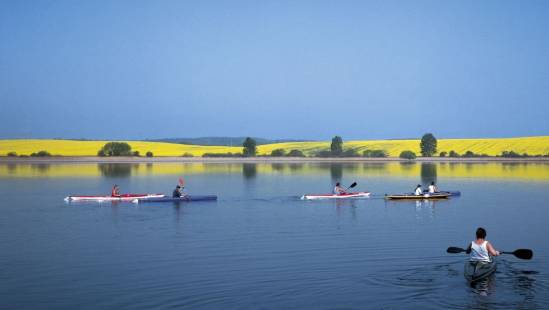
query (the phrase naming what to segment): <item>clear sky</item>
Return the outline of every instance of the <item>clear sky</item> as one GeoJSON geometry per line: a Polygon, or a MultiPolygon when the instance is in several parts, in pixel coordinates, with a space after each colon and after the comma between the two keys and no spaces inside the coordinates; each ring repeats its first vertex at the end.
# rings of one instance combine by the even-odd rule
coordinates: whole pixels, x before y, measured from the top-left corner
{"type": "Polygon", "coordinates": [[[229,1],[12,1],[0,0],[0,138],[87,138],[132,139],[172,137],[227,136],[256,136],[274,138],[328,139],[337,134],[346,139],[410,138],[432,131],[437,137],[493,137],[549,135],[549,1],[229,1]]]}

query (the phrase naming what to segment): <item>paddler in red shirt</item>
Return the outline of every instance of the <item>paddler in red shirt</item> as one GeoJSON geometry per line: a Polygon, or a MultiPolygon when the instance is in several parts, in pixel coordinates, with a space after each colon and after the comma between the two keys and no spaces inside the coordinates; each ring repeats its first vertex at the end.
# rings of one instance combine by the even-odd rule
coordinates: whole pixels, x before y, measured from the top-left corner
{"type": "Polygon", "coordinates": [[[120,197],[120,194],[118,185],[115,184],[112,189],[111,194],[112,197],[120,197]]]}

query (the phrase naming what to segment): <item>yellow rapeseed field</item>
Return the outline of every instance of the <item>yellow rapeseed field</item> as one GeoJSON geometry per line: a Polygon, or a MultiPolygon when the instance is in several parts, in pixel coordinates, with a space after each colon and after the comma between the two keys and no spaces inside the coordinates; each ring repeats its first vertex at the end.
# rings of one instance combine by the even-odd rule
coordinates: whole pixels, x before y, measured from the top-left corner
{"type": "MultiPolygon", "coordinates": [[[[508,138],[494,139],[439,139],[437,152],[454,150],[460,154],[470,151],[479,154],[486,154],[492,156],[499,155],[504,151],[514,151],[521,154],[526,152],[530,155],[544,155],[549,154],[549,136],[508,138]]],[[[53,155],[70,156],[96,156],[98,151],[107,141],[46,140],[22,140],[0,140],[0,156],[4,156],[11,152],[15,152],[19,155],[26,155],[43,150],[47,151],[53,155]]],[[[183,145],[182,144],[136,141],[124,141],[131,145],[133,150],[139,151],[142,156],[149,151],[153,152],[154,156],[181,156],[186,153],[201,157],[205,153],[241,153],[242,147],[183,145]]],[[[365,140],[361,141],[344,141],[344,149],[354,148],[361,154],[366,149],[376,149],[385,150],[391,157],[398,157],[403,150],[410,150],[418,154],[420,153],[419,144],[420,140],[365,140]]],[[[295,142],[271,144],[258,146],[258,155],[269,155],[274,149],[283,149],[287,152],[296,149],[309,156],[321,150],[328,150],[330,146],[330,141],[323,142],[295,142]]]]}
{"type": "MultiPolygon", "coordinates": [[[[38,152],[42,150],[48,151],[51,155],[72,156],[96,156],[98,152],[107,141],[88,141],[66,140],[28,140],[23,139],[19,140],[0,140],[0,156],[4,156],[11,152],[15,152],[19,155],[29,155],[34,152],[38,152]]],[[[132,151],[138,151],[143,156],[149,151],[153,152],[154,156],[181,156],[186,153],[192,154],[194,156],[201,156],[205,153],[225,153],[229,152],[238,153],[242,151],[242,147],[208,146],[186,145],[182,144],[154,142],[134,141],[120,141],[129,143],[132,147],[132,151]]]]}
{"type": "MultiPolygon", "coordinates": [[[[504,138],[496,139],[439,139],[438,142],[437,152],[449,152],[453,150],[460,154],[464,154],[467,151],[471,151],[477,154],[486,154],[492,156],[500,155],[504,151],[514,151],[521,154],[526,153],[530,155],[547,155],[549,152],[549,136],[541,136],[537,137],[504,138]]],[[[344,142],[344,149],[353,148],[357,150],[360,154],[367,149],[377,149],[386,151],[391,157],[398,157],[401,152],[405,150],[410,150],[418,154],[420,153],[419,140],[380,140],[358,141],[350,141],[344,142]]],[[[330,142],[293,142],[291,143],[279,143],[259,146],[258,149],[259,154],[270,154],[272,150],[281,148],[287,151],[294,149],[302,150],[306,155],[311,155],[321,150],[328,150],[330,146],[330,142]]]]}

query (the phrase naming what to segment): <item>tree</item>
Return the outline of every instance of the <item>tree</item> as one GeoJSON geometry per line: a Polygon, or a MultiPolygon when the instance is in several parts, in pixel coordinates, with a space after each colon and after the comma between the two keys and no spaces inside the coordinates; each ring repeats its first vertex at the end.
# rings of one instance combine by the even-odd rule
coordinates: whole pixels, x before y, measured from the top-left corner
{"type": "Polygon", "coordinates": [[[334,156],[341,156],[343,152],[343,141],[341,137],[340,136],[336,136],[332,138],[331,147],[331,155],[334,156]]]}
{"type": "Polygon", "coordinates": [[[243,155],[247,157],[251,157],[256,155],[256,141],[253,139],[249,137],[247,137],[243,143],[243,155]]]}
{"type": "Polygon", "coordinates": [[[363,157],[376,158],[384,158],[388,156],[387,152],[383,150],[378,150],[376,149],[372,150],[368,149],[363,152],[363,157]]]}
{"type": "Polygon", "coordinates": [[[437,141],[435,137],[430,133],[426,133],[428,134],[423,135],[420,144],[421,153],[423,157],[429,157],[433,156],[436,152],[437,146],[437,141]]]}
{"type": "Polygon", "coordinates": [[[131,147],[128,143],[124,142],[107,142],[98,153],[98,156],[132,156],[131,147]]]}
{"type": "Polygon", "coordinates": [[[305,157],[304,153],[302,151],[295,149],[291,150],[287,155],[289,157],[305,157]]]}
{"type": "Polygon", "coordinates": [[[271,152],[271,156],[274,157],[280,157],[285,156],[286,153],[284,149],[278,148],[280,149],[275,149],[271,152]]]}
{"type": "Polygon", "coordinates": [[[401,152],[399,157],[404,159],[408,159],[411,160],[416,158],[416,155],[413,151],[407,150],[401,152]]]}
{"type": "Polygon", "coordinates": [[[457,151],[452,150],[449,152],[449,157],[456,158],[461,156],[456,152],[457,151]]]}
{"type": "Polygon", "coordinates": [[[149,151],[147,152],[146,153],[146,157],[153,157],[154,156],[153,152],[149,151]]]}
{"type": "Polygon", "coordinates": [[[447,152],[443,151],[441,152],[440,152],[439,156],[442,157],[446,157],[447,156],[447,152]]]}

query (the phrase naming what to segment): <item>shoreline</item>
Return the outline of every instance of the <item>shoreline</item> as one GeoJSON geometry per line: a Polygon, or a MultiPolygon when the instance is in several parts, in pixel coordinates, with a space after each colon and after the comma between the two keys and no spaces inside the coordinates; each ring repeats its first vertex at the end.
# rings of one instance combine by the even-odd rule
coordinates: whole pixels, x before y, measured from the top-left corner
{"type": "Polygon", "coordinates": [[[363,158],[359,157],[337,158],[289,157],[227,157],[215,158],[193,157],[112,157],[80,156],[56,156],[51,157],[0,157],[0,164],[36,164],[34,163],[47,164],[84,163],[214,163],[219,164],[242,163],[383,163],[400,162],[404,163],[429,162],[454,163],[549,163],[549,157],[514,158],[488,157],[477,158],[421,157],[414,160],[410,160],[393,157],[383,158],[363,158]]]}

